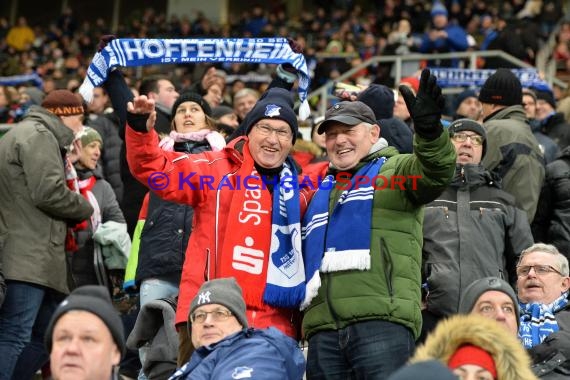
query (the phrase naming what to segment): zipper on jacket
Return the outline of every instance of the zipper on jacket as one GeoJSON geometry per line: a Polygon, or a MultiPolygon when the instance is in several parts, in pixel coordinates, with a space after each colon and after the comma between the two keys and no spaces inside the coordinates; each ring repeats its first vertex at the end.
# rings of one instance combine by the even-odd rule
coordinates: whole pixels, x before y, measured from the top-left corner
{"type": "Polygon", "coordinates": [[[393,267],[392,262],[390,259],[388,248],[384,238],[381,238],[381,256],[384,262],[383,269],[386,279],[388,289],[391,300],[393,302],[393,293],[392,280],[391,282],[392,277],[393,267]]]}
{"type": "Polygon", "coordinates": [[[206,250],[206,263],[204,273],[204,279],[205,281],[209,281],[210,279],[210,250],[208,247],[206,250]]]}

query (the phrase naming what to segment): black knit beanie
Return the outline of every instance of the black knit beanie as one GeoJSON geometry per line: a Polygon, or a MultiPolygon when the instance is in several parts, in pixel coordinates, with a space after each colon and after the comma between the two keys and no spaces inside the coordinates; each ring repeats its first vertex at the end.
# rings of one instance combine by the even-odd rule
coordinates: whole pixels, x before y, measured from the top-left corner
{"type": "Polygon", "coordinates": [[[266,119],[279,119],[285,121],[290,127],[292,131],[293,144],[294,144],[299,130],[297,116],[293,109],[293,100],[290,91],[277,87],[273,87],[266,91],[251,110],[246,116],[243,123],[246,127],[246,136],[250,132],[252,128],[259,120],[266,119]]]}
{"type": "Polygon", "coordinates": [[[211,117],[212,111],[210,106],[207,101],[205,101],[201,95],[195,92],[186,92],[181,94],[177,99],[173,105],[171,114],[173,118],[176,113],[177,108],[179,107],[181,103],[191,101],[189,102],[194,102],[200,105],[203,111],[206,115],[211,117]]]}
{"type": "Polygon", "coordinates": [[[545,101],[552,106],[552,108],[556,109],[556,103],[555,99],[551,91],[536,90],[536,99],[545,101]]]}
{"type": "Polygon", "coordinates": [[[519,79],[508,69],[504,68],[500,68],[486,80],[479,94],[479,100],[484,103],[491,104],[498,104],[507,106],[518,105],[522,105],[522,87],[519,79]]]}
{"type": "Polygon", "coordinates": [[[394,91],[384,85],[372,84],[358,95],[357,100],[362,102],[369,106],[373,110],[376,120],[392,118],[395,100],[394,91]]]}
{"type": "Polygon", "coordinates": [[[54,328],[59,318],[69,311],[78,310],[86,311],[94,314],[102,320],[109,330],[118,348],[123,356],[126,348],[123,324],[121,320],[118,312],[114,307],[112,303],[109,291],[106,287],[97,285],[87,285],[75,289],[71,293],[64,301],[62,301],[55,311],[50,321],[45,333],[45,342],[48,352],[51,351],[54,328]]]}

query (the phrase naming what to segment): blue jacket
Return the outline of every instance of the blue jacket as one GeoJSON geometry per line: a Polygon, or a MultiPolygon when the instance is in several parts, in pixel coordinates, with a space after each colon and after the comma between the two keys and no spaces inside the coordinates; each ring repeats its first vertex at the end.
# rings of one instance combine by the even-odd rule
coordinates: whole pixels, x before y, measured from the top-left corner
{"type": "Polygon", "coordinates": [[[305,370],[305,361],[302,353],[295,341],[274,328],[254,329],[243,330],[227,337],[214,345],[201,347],[194,351],[190,361],[178,370],[169,380],[235,379],[302,380],[305,370]]]}

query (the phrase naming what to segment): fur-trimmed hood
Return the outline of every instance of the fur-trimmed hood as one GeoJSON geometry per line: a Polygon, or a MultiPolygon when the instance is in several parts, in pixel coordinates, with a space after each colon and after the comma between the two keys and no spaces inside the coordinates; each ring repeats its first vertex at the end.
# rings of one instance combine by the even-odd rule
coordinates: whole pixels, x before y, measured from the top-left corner
{"type": "Polygon", "coordinates": [[[411,360],[412,363],[433,359],[441,360],[446,365],[453,353],[461,346],[465,344],[471,344],[483,348],[493,357],[497,371],[497,380],[536,380],[537,378],[530,369],[531,360],[519,340],[494,320],[477,315],[457,315],[439,323],[433,333],[429,335],[424,345],[420,346],[411,360]]]}

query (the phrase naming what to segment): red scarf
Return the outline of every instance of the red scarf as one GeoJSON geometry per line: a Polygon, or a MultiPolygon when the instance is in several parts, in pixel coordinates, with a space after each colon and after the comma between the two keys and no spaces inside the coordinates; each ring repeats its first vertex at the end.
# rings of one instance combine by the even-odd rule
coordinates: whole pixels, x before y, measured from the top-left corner
{"type": "MultiPolygon", "coordinates": [[[[83,221],[68,229],[66,237],[65,247],[67,252],[75,252],[79,249],[75,237],[75,232],[81,230],[86,230],[88,227],[88,221],[87,219],[83,221]]],[[[90,201],[87,192],[91,190],[94,186],[96,182],[96,177],[92,176],[87,179],[88,180],[82,181],[82,186],[78,186],[80,194],[87,200],[90,201]]],[[[78,181],[68,179],[67,182],[68,187],[73,190],[78,181]]]]}
{"type": "Polygon", "coordinates": [[[247,144],[243,148],[244,162],[236,174],[236,182],[240,184],[240,189],[234,183],[233,196],[229,212],[226,230],[232,232],[225,234],[222,246],[222,253],[219,259],[221,271],[220,277],[235,277],[242,288],[246,304],[251,307],[260,308],[264,307],[263,296],[265,288],[272,227],[272,196],[270,192],[262,187],[262,181],[256,169],[247,144]],[[257,188],[251,189],[244,188],[246,182],[250,188],[257,188]]]}

